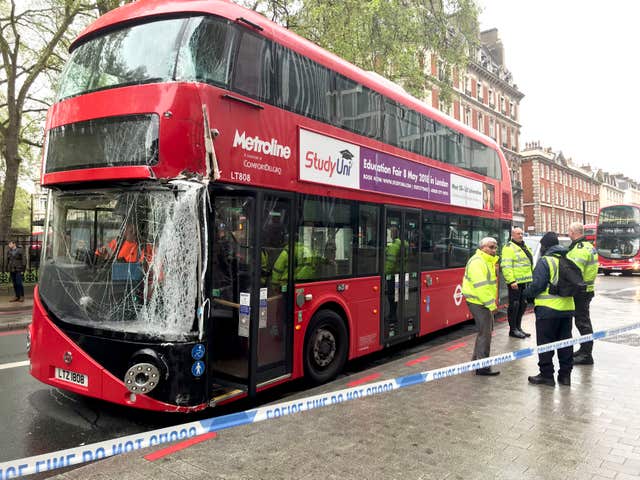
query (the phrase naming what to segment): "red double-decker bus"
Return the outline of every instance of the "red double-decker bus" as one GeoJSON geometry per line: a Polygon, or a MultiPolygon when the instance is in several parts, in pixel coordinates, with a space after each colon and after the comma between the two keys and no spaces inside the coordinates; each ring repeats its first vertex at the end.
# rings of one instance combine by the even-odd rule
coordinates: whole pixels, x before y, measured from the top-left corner
{"type": "Polygon", "coordinates": [[[346,361],[471,318],[460,293],[465,263],[484,236],[508,239],[511,219],[511,188],[507,164],[496,143],[422,103],[393,84],[348,63],[249,10],[222,0],[190,1],[141,0],[99,18],[71,46],[71,56],[61,78],[56,101],[48,114],[42,183],[50,192],[40,280],[30,332],[31,375],[53,386],[116,403],[152,410],[191,411],[240,398],[305,375],[317,383],[329,380],[341,370],[346,361]]]}
{"type": "Polygon", "coordinates": [[[640,205],[627,204],[625,205],[614,205],[601,208],[598,217],[596,248],[598,252],[599,271],[608,276],[613,272],[619,272],[623,275],[631,275],[635,272],[640,272],[640,205]]]}

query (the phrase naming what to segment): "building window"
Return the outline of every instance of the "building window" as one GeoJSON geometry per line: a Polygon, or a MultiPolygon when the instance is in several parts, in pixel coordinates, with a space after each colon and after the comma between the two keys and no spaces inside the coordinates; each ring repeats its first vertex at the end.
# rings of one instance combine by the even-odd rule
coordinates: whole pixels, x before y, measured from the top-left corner
{"type": "Polygon", "coordinates": [[[482,102],[482,83],[479,81],[478,81],[476,86],[477,90],[477,99],[482,102]]]}
{"type": "Polygon", "coordinates": [[[478,112],[478,131],[481,131],[479,132],[484,133],[484,115],[483,117],[482,113],[478,112]]]}
{"type": "Polygon", "coordinates": [[[496,138],[495,131],[495,120],[492,118],[490,118],[489,121],[489,135],[493,138],[495,139],[496,138]]]}

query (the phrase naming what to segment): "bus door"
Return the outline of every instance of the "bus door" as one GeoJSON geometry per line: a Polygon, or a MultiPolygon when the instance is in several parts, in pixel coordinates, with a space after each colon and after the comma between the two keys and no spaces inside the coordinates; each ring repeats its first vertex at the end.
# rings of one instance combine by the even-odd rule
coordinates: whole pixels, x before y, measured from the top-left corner
{"type": "Polygon", "coordinates": [[[289,257],[281,254],[288,241],[291,218],[291,198],[255,193],[244,195],[232,195],[215,192],[212,196],[213,208],[211,275],[209,341],[210,374],[214,385],[230,386],[247,391],[251,397],[260,385],[290,374],[291,314],[290,289],[287,276],[273,278],[276,267],[289,273],[289,257]]]}
{"type": "Polygon", "coordinates": [[[402,209],[387,207],[385,213],[385,231],[386,243],[384,257],[382,296],[383,313],[382,322],[382,342],[419,333],[419,258],[420,212],[416,210],[402,209]]]}

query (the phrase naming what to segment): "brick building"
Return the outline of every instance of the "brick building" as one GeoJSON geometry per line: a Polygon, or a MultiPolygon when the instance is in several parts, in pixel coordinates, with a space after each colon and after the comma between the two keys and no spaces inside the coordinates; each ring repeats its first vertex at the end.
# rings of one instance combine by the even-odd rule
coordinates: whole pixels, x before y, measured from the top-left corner
{"type": "Polygon", "coordinates": [[[616,176],[600,169],[595,172],[595,177],[600,183],[600,193],[599,197],[600,203],[600,208],[606,206],[624,203],[624,198],[625,192],[622,188],[618,186],[618,182],[616,180],[616,176]]]}
{"type": "Polygon", "coordinates": [[[531,234],[540,234],[551,230],[561,234],[567,234],[569,224],[575,221],[583,222],[583,216],[586,223],[596,223],[600,200],[600,187],[601,183],[593,173],[573,165],[570,159],[566,159],[561,152],[556,153],[550,148],[542,148],[539,143],[530,143],[521,151],[522,161],[522,181],[524,186],[523,205],[525,220],[525,231],[531,234]]]}
{"type": "MultiPolygon", "coordinates": [[[[475,55],[470,59],[465,72],[461,75],[453,74],[453,83],[455,94],[452,102],[448,105],[441,101],[438,88],[434,86],[431,92],[430,100],[433,107],[443,111],[469,126],[492,138],[501,146],[509,165],[512,185],[514,215],[513,224],[520,226],[524,226],[524,216],[522,205],[521,159],[518,153],[519,147],[521,126],[519,122],[519,104],[524,96],[513,81],[512,74],[505,66],[503,45],[499,38],[497,28],[481,32],[480,46],[475,55]]],[[[432,55],[431,73],[442,80],[446,74],[446,67],[432,55]]]]}

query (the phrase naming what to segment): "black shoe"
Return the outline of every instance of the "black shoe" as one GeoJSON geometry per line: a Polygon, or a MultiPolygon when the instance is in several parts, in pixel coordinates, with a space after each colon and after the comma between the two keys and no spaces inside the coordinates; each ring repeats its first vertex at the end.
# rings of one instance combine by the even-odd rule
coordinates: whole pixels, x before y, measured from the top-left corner
{"type": "Polygon", "coordinates": [[[520,328],[518,330],[526,337],[530,337],[531,335],[530,333],[526,332],[520,328]]]}
{"type": "Polygon", "coordinates": [[[566,386],[570,386],[571,384],[571,380],[570,375],[558,375],[557,380],[560,385],[566,386]]]}
{"type": "Polygon", "coordinates": [[[483,376],[495,376],[500,374],[500,371],[493,370],[489,367],[490,368],[482,368],[475,371],[476,375],[483,376]]]}
{"type": "Polygon", "coordinates": [[[517,338],[522,339],[526,338],[526,335],[522,332],[519,330],[510,330],[509,332],[509,336],[517,338]]]}
{"type": "Polygon", "coordinates": [[[576,365],[593,365],[594,361],[592,355],[587,353],[582,352],[580,355],[577,355],[573,357],[573,364],[576,365]]]}
{"type": "Polygon", "coordinates": [[[555,381],[553,377],[545,377],[539,374],[535,376],[529,376],[528,378],[528,382],[532,384],[538,385],[542,385],[555,386],[555,381]]]}

